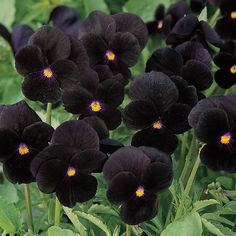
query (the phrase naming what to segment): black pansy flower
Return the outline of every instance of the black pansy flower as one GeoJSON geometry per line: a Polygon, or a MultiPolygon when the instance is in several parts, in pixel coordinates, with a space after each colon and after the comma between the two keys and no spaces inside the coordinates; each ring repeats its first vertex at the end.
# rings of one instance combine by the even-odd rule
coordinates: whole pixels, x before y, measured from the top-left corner
{"type": "MultiPolygon", "coordinates": [[[[30,37],[28,45],[20,50],[16,55],[16,68],[19,73],[24,76],[24,81],[22,85],[22,91],[26,97],[34,101],[41,101],[42,103],[53,102],[57,102],[61,97],[61,89],[66,87],[77,81],[79,70],[77,66],[78,64],[78,56],[73,54],[79,51],[83,46],[79,41],[71,40],[62,32],[56,28],[47,26],[43,26],[30,37]],[[75,63],[71,61],[72,59],[75,63]]],[[[83,65],[86,58],[82,55],[81,60],[83,65]]],[[[84,55],[83,51],[81,54],[84,55]]]]}
{"type": "Polygon", "coordinates": [[[104,152],[104,153],[109,155],[116,151],[120,148],[124,146],[122,143],[116,140],[112,139],[109,138],[109,131],[106,126],[106,125],[103,120],[96,116],[89,116],[82,119],[82,121],[84,121],[90,125],[97,133],[99,138],[100,146],[100,151],[104,152]]]}
{"type": "Polygon", "coordinates": [[[11,34],[6,27],[0,23],[0,36],[4,38],[9,44],[11,47],[13,54],[14,54],[20,50],[22,48],[27,45],[28,41],[30,37],[34,32],[32,28],[26,25],[16,25],[13,29],[11,34]]]}
{"type": "Polygon", "coordinates": [[[117,107],[122,103],[124,96],[124,86],[119,82],[113,79],[108,79],[103,81],[99,83],[99,79],[97,73],[91,70],[80,77],[80,83],[70,88],[66,89],[63,93],[62,99],[66,110],[73,114],[81,114],[80,118],[83,118],[87,116],[91,116],[95,115],[101,118],[106,124],[109,130],[117,128],[121,122],[121,114],[117,107]]]}
{"type": "Polygon", "coordinates": [[[220,38],[213,28],[211,28],[207,22],[203,21],[199,21],[197,16],[194,14],[189,14],[181,19],[176,23],[174,27],[169,34],[167,38],[166,43],[171,45],[176,46],[184,42],[189,41],[196,41],[201,43],[207,50],[211,52],[212,51],[209,46],[209,44],[211,44],[218,47],[222,44],[220,38]]]}
{"type": "Polygon", "coordinates": [[[177,75],[181,76],[183,79],[187,81],[189,85],[192,85],[196,87],[197,91],[203,91],[209,88],[212,84],[213,80],[210,68],[211,68],[211,57],[209,53],[200,43],[188,41],[178,46],[174,49],[170,48],[166,48],[158,49],[154,52],[148,61],[147,60],[146,71],[148,72],[153,70],[162,72],[170,76],[177,75]]]}
{"type": "Polygon", "coordinates": [[[227,89],[236,84],[236,41],[232,41],[226,43],[221,51],[214,59],[215,64],[220,68],[216,71],[215,76],[215,80],[217,84],[221,87],[225,89],[227,89]]]}
{"type": "Polygon", "coordinates": [[[133,14],[129,13],[119,13],[112,16],[106,14],[98,11],[93,11],[83,22],[80,26],[79,31],[80,29],[79,35],[84,44],[88,54],[90,61],[90,65],[93,67],[97,65],[108,65],[111,69],[114,74],[121,73],[129,78],[130,72],[128,68],[136,64],[141,51],[145,46],[147,42],[148,36],[147,30],[145,25],[141,18],[133,14]]]}
{"type": "Polygon", "coordinates": [[[215,28],[217,32],[222,38],[227,39],[236,39],[236,30],[235,32],[236,24],[236,2],[233,0],[222,0],[220,4],[220,6],[222,17],[217,22],[215,28]]]}
{"type": "Polygon", "coordinates": [[[209,0],[190,0],[190,4],[191,10],[195,12],[200,13],[205,6],[207,5],[208,1],[209,0]]]}
{"type": "Polygon", "coordinates": [[[154,36],[158,33],[162,34],[167,35],[179,19],[181,19],[184,15],[188,14],[189,10],[188,3],[187,5],[186,1],[183,0],[176,3],[170,5],[166,12],[165,7],[162,3],[156,9],[154,15],[154,20],[150,22],[147,23],[147,26],[149,34],[154,36]]]}
{"type": "Polygon", "coordinates": [[[36,179],[36,181],[40,190],[45,193],[50,193],[55,192],[59,200],[64,206],[73,207],[78,202],[84,202],[90,200],[96,194],[97,186],[97,179],[90,174],[99,168],[106,158],[105,154],[99,151],[99,139],[95,130],[84,121],[67,121],[58,127],[55,131],[52,138],[51,145],[38,154],[31,164],[31,170],[36,179]]]}
{"type": "Polygon", "coordinates": [[[104,177],[109,184],[109,187],[107,193],[108,200],[113,203],[121,205],[120,214],[121,214],[121,218],[126,224],[135,225],[154,218],[157,213],[157,193],[166,189],[170,186],[173,178],[172,167],[170,156],[153,148],[147,147],[142,147],[138,148],[132,147],[126,147],[118,150],[117,152],[113,153],[105,164],[103,170],[104,177]]]}
{"type": "Polygon", "coordinates": [[[54,8],[50,15],[49,20],[50,21],[52,21],[53,25],[58,28],[62,31],[68,35],[72,36],[76,38],[78,37],[79,28],[80,22],[80,16],[78,12],[74,9],[70,7],[64,6],[59,6],[55,8],[54,8]]]}
{"type": "Polygon", "coordinates": [[[211,97],[201,101],[194,107],[189,116],[189,124],[194,128],[197,138],[201,141],[206,144],[202,149],[200,155],[201,160],[207,167],[216,171],[223,170],[229,172],[236,172],[236,161],[235,157],[236,153],[236,114],[235,110],[236,102],[236,96],[232,95],[228,96],[211,97]]]}
{"type": "Polygon", "coordinates": [[[132,141],[132,146],[152,146],[157,148],[162,151],[169,153],[173,153],[177,145],[178,140],[175,134],[179,134],[184,132],[189,129],[188,121],[187,118],[192,106],[196,103],[197,99],[196,91],[194,87],[190,87],[179,77],[172,77],[173,81],[166,75],[160,72],[151,71],[152,72],[139,75],[131,84],[129,92],[132,102],[126,106],[123,116],[125,124],[129,127],[137,129],[142,129],[133,136],[132,141]]]}
{"type": "Polygon", "coordinates": [[[52,127],[45,123],[40,120],[39,116],[23,101],[22,101],[12,105],[6,105],[1,106],[0,121],[0,159],[3,164],[3,171],[8,180],[13,183],[29,183],[35,180],[31,173],[30,169],[30,165],[34,157],[43,149],[48,146],[48,143],[51,139],[53,131],[54,131],[52,127]]]}

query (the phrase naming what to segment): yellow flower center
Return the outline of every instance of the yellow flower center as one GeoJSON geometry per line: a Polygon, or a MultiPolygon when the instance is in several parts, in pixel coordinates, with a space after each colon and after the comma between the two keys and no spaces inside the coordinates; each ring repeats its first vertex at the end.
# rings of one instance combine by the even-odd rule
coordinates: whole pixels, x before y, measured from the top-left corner
{"type": "Polygon", "coordinates": [[[236,11],[231,12],[231,16],[230,14],[231,18],[232,19],[236,19],[236,11]]]}
{"type": "Polygon", "coordinates": [[[222,135],[220,139],[221,144],[228,145],[230,143],[231,137],[229,134],[224,134],[226,135],[222,135]]]}
{"type": "Polygon", "coordinates": [[[163,21],[161,20],[157,22],[157,28],[158,30],[162,28],[163,26],[163,21]]]}
{"type": "Polygon", "coordinates": [[[159,121],[158,121],[154,123],[153,126],[154,129],[161,129],[162,127],[162,123],[159,121]]]}
{"type": "Polygon", "coordinates": [[[29,149],[27,145],[25,144],[20,144],[19,149],[18,147],[18,151],[21,156],[25,155],[29,153],[29,149]]]}
{"type": "Polygon", "coordinates": [[[230,68],[230,72],[233,74],[235,74],[236,72],[236,65],[234,65],[230,68]]]}
{"type": "Polygon", "coordinates": [[[43,70],[43,73],[44,77],[49,78],[51,78],[53,75],[53,73],[51,69],[49,68],[47,68],[43,70]]]}
{"type": "Polygon", "coordinates": [[[70,177],[75,176],[76,173],[76,169],[72,167],[69,167],[67,171],[67,175],[70,177]]]}
{"type": "Polygon", "coordinates": [[[97,101],[95,101],[91,103],[90,106],[91,110],[94,112],[99,112],[102,108],[101,104],[97,101]]]}
{"type": "Polygon", "coordinates": [[[106,55],[106,58],[110,61],[114,61],[115,59],[115,54],[111,51],[108,50],[105,55],[106,55]]]}
{"type": "Polygon", "coordinates": [[[139,196],[139,198],[144,196],[144,194],[145,192],[143,187],[142,186],[138,187],[138,188],[135,193],[138,198],[139,196]]]}

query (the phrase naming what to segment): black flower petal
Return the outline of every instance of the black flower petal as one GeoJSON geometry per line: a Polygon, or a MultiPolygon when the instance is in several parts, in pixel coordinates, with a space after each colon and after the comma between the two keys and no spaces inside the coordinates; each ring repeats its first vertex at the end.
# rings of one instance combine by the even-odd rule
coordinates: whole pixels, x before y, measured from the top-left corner
{"type": "Polygon", "coordinates": [[[222,88],[227,89],[231,87],[235,84],[236,84],[235,77],[236,79],[236,75],[229,73],[230,69],[227,70],[225,69],[221,70],[216,71],[215,76],[215,80],[218,85],[222,88]]]}
{"type": "Polygon", "coordinates": [[[236,39],[236,35],[235,30],[231,30],[236,28],[236,23],[235,19],[232,19],[226,16],[227,17],[223,17],[218,20],[215,27],[216,32],[224,39],[228,40],[232,39],[236,39]]]}
{"type": "Polygon", "coordinates": [[[190,3],[191,9],[195,12],[199,12],[197,13],[201,12],[201,11],[207,4],[208,0],[191,0],[190,3]]]}
{"type": "Polygon", "coordinates": [[[119,149],[125,146],[120,142],[119,141],[107,138],[106,139],[102,139],[100,142],[100,150],[104,153],[109,154],[109,155],[113,153],[119,149]]]}

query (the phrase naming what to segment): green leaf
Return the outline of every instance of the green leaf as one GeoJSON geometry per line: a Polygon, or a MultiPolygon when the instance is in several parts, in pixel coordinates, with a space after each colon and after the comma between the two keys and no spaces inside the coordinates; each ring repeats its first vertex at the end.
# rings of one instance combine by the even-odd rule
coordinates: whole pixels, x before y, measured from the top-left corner
{"type": "Polygon", "coordinates": [[[217,236],[225,236],[215,225],[203,218],[202,217],[202,222],[204,226],[205,226],[208,231],[217,236]]]}
{"type": "Polygon", "coordinates": [[[119,236],[120,234],[120,227],[121,226],[117,225],[112,235],[113,236],[119,236]]]}
{"type": "Polygon", "coordinates": [[[171,0],[162,1],[160,0],[128,0],[124,6],[123,9],[124,12],[129,12],[134,13],[140,16],[145,22],[153,20],[156,7],[161,3],[167,5],[171,4],[171,0]]]}
{"type": "Polygon", "coordinates": [[[98,204],[94,204],[89,208],[88,213],[91,214],[105,214],[114,216],[118,216],[117,212],[116,212],[108,206],[106,206],[98,204]]]}
{"type": "Polygon", "coordinates": [[[0,11],[0,22],[4,25],[9,28],[12,24],[14,20],[15,16],[15,10],[16,12],[15,5],[15,0],[1,0],[0,3],[1,4],[0,11]]]}
{"type": "Polygon", "coordinates": [[[85,15],[87,15],[91,12],[95,10],[103,11],[104,12],[109,13],[109,10],[104,0],[85,0],[81,1],[83,2],[85,13],[85,15]]]}
{"type": "Polygon", "coordinates": [[[72,236],[79,235],[74,233],[70,230],[66,229],[61,229],[61,228],[57,226],[53,226],[49,228],[48,231],[48,236],[72,236]]]}
{"type": "Polygon", "coordinates": [[[207,7],[205,7],[201,12],[199,16],[198,17],[199,21],[206,21],[207,23],[207,7]]]}
{"type": "Polygon", "coordinates": [[[17,191],[14,185],[10,183],[4,183],[6,184],[1,184],[0,187],[0,196],[9,203],[15,203],[19,200],[18,196],[17,191]]]}
{"type": "Polygon", "coordinates": [[[8,233],[14,233],[19,231],[22,225],[22,217],[21,219],[20,211],[16,208],[14,204],[6,202],[5,200],[1,199],[0,200],[0,228],[7,232],[8,233]]]}
{"type": "Polygon", "coordinates": [[[188,235],[195,236],[201,236],[203,231],[202,229],[202,225],[200,215],[196,212],[188,214],[186,216],[168,225],[166,229],[161,233],[161,236],[180,236],[178,235],[185,236],[190,236],[188,235]]]}
{"type": "Polygon", "coordinates": [[[55,208],[55,200],[53,199],[49,199],[48,204],[48,222],[49,224],[53,224],[54,222],[55,208]]]}
{"type": "Polygon", "coordinates": [[[198,201],[193,204],[193,207],[192,212],[194,212],[202,210],[208,206],[216,204],[219,204],[219,202],[214,199],[210,199],[208,200],[204,200],[198,201]]]}
{"type": "Polygon", "coordinates": [[[111,233],[108,227],[98,218],[90,214],[84,213],[86,212],[77,211],[76,212],[78,216],[83,218],[89,221],[95,225],[103,231],[106,235],[107,236],[111,236],[111,233]]]}
{"type": "Polygon", "coordinates": [[[72,209],[65,207],[63,207],[63,209],[70,220],[74,226],[81,236],[85,236],[87,235],[86,230],[86,228],[84,226],[79,220],[77,216],[73,211],[72,213],[72,209]]]}
{"type": "Polygon", "coordinates": [[[219,182],[220,182],[220,183],[225,189],[232,190],[234,189],[234,183],[235,185],[234,180],[232,177],[224,176],[220,176],[216,178],[216,181],[219,182]]]}
{"type": "Polygon", "coordinates": [[[223,217],[222,217],[215,213],[205,213],[207,214],[203,214],[201,217],[207,220],[215,221],[218,222],[226,224],[230,226],[234,226],[234,223],[223,217]]]}

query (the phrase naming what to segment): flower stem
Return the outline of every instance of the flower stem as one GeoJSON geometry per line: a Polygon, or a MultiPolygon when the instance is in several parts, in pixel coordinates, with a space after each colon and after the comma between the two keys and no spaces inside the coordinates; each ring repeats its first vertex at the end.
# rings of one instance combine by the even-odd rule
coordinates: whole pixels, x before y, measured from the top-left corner
{"type": "Polygon", "coordinates": [[[25,197],[26,207],[28,218],[28,225],[29,229],[33,232],[33,218],[32,213],[31,202],[30,193],[29,184],[24,184],[24,189],[25,197]]]}
{"type": "Polygon", "coordinates": [[[47,106],[46,119],[46,123],[50,125],[51,125],[51,121],[52,111],[52,103],[48,103],[47,106]]]}
{"type": "Polygon", "coordinates": [[[62,206],[57,197],[56,196],[55,203],[55,220],[54,224],[55,226],[59,226],[60,224],[61,212],[62,206]]]}
{"type": "Polygon", "coordinates": [[[127,224],[126,225],[126,232],[125,236],[131,236],[131,226],[127,224]]]}
{"type": "Polygon", "coordinates": [[[212,27],[214,27],[217,20],[220,15],[220,9],[218,8],[215,12],[214,14],[211,18],[209,22],[209,25],[212,27]]]}

